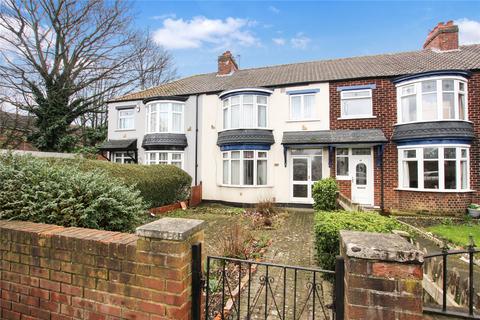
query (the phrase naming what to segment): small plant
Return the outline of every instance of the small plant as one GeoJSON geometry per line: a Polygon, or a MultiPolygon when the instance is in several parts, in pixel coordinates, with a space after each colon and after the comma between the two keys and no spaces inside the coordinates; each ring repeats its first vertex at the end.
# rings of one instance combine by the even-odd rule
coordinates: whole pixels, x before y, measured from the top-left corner
{"type": "Polygon", "coordinates": [[[337,205],[336,201],[339,188],[337,182],[332,178],[328,178],[317,181],[313,186],[313,194],[314,204],[313,206],[315,210],[322,211],[332,211],[336,209],[337,205]]]}
{"type": "Polygon", "coordinates": [[[275,214],[276,214],[277,210],[275,203],[273,199],[264,199],[256,204],[255,211],[265,217],[270,217],[275,214]]]}
{"type": "Polygon", "coordinates": [[[238,224],[235,224],[224,232],[224,234],[220,237],[219,242],[219,254],[226,257],[235,258],[239,258],[243,259],[248,258],[249,252],[249,245],[252,240],[252,235],[238,224]]]}
{"type": "Polygon", "coordinates": [[[468,206],[469,209],[480,210],[480,205],[478,204],[473,203],[468,206]]]}

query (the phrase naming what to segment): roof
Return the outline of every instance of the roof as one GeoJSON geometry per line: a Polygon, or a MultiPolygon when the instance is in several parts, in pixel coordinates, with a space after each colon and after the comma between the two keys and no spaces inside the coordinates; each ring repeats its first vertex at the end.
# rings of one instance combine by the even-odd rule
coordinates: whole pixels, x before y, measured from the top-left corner
{"type": "Polygon", "coordinates": [[[282,142],[284,145],[307,144],[332,144],[355,143],[364,143],[368,144],[388,142],[381,129],[365,129],[351,130],[343,129],[341,130],[332,130],[310,131],[306,131],[284,132],[282,142]]]}
{"type": "Polygon", "coordinates": [[[239,129],[235,130],[231,130],[219,132],[218,137],[217,144],[218,146],[233,145],[271,145],[275,143],[273,134],[271,130],[261,129],[239,129]]]}
{"type": "Polygon", "coordinates": [[[480,44],[460,46],[459,50],[445,51],[441,52],[428,49],[417,51],[356,57],[328,60],[324,60],[290,64],[239,70],[230,75],[224,76],[219,76],[215,73],[202,74],[184,78],[142,91],[129,94],[110,101],[114,102],[136,100],[159,96],[187,95],[218,92],[249,87],[272,87],[276,86],[353,79],[379,77],[390,77],[439,70],[475,70],[480,69],[480,44]]]}
{"type": "Polygon", "coordinates": [[[151,134],[146,134],[143,139],[142,146],[143,147],[148,150],[153,149],[160,147],[180,147],[183,149],[188,146],[187,139],[185,134],[169,133],[155,133],[151,134]]]}
{"type": "Polygon", "coordinates": [[[18,113],[7,112],[0,110],[0,127],[4,127],[12,130],[25,131],[25,132],[32,131],[35,118],[33,116],[25,115],[18,113]]]}
{"type": "Polygon", "coordinates": [[[397,142],[412,141],[423,139],[455,139],[472,141],[475,137],[474,129],[472,123],[463,121],[442,121],[440,122],[425,122],[404,124],[395,126],[394,129],[392,140],[397,142]]]}
{"type": "Polygon", "coordinates": [[[137,139],[123,139],[121,140],[108,140],[103,143],[99,148],[100,150],[111,151],[137,150],[137,139]]]}

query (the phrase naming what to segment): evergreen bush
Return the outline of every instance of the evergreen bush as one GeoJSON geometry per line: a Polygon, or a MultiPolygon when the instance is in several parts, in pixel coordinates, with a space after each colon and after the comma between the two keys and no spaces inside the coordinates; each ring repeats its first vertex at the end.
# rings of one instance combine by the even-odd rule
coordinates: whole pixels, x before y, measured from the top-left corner
{"type": "Polygon", "coordinates": [[[0,159],[0,219],[22,220],[40,223],[54,224],[69,227],[81,227],[125,232],[132,231],[140,221],[141,215],[146,213],[146,205],[140,196],[140,192],[136,190],[131,186],[127,186],[119,179],[111,177],[104,171],[96,169],[88,172],[82,171],[78,167],[59,162],[54,165],[48,160],[26,156],[2,155],[0,159]]]}
{"type": "Polygon", "coordinates": [[[335,212],[316,212],[314,220],[315,246],[316,252],[316,257],[319,264],[322,269],[330,270],[334,270],[336,257],[339,253],[339,236],[341,230],[346,230],[361,231],[383,233],[390,233],[394,230],[406,230],[401,224],[393,218],[386,217],[373,212],[357,212],[337,211],[335,212]]]}
{"type": "Polygon", "coordinates": [[[337,194],[339,190],[337,182],[332,178],[325,178],[314,183],[312,192],[312,196],[314,201],[314,205],[313,206],[315,210],[324,211],[331,211],[337,208],[336,198],[337,200],[337,194]]]}
{"type": "Polygon", "coordinates": [[[139,190],[142,197],[150,208],[166,205],[189,199],[192,179],[189,174],[177,167],[172,165],[146,165],[124,164],[114,163],[106,161],[82,159],[52,159],[49,161],[64,163],[77,166],[83,171],[89,172],[93,170],[101,170],[111,177],[119,179],[127,185],[139,190]]]}

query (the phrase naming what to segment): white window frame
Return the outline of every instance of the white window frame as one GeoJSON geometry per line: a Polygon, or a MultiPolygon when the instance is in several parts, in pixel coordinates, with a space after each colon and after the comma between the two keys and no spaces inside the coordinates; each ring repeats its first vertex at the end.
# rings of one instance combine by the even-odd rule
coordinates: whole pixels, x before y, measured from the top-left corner
{"type": "Polygon", "coordinates": [[[128,164],[132,163],[136,163],[135,162],[128,154],[128,152],[124,151],[115,151],[111,152],[111,162],[124,164],[126,163],[125,160],[129,160],[131,162],[127,162],[128,164]],[[120,162],[116,162],[117,158],[118,159],[122,160],[120,162]]]}
{"type": "Polygon", "coordinates": [[[117,110],[118,114],[117,126],[117,130],[131,130],[135,129],[135,107],[125,107],[127,108],[122,108],[117,110]],[[121,124],[123,119],[131,119],[131,127],[121,127],[121,124]],[[127,116],[121,114],[126,111],[132,111],[132,114],[127,116]]]}
{"type": "Polygon", "coordinates": [[[231,150],[229,151],[222,151],[221,167],[222,169],[221,184],[222,186],[237,187],[267,187],[270,185],[268,183],[270,179],[268,170],[269,158],[269,154],[268,150],[231,150]],[[231,184],[231,176],[232,168],[231,164],[232,160],[231,156],[231,152],[240,152],[240,157],[233,160],[240,161],[239,174],[240,172],[240,184],[231,184]],[[254,163],[253,168],[254,168],[253,177],[254,181],[253,185],[244,185],[244,160],[253,160],[254,163]],[[257,184],[258,179],[257,172],[258,160],[265,160],[267,164],[267,181],[262,185],[257,184]],[[228,161],[228,176],[227,183],[223,183],[224,179],[223,165],[224,161],[228,161]],[[244,152],[250,152],[254,152],[254,158],[244,158],[244,152]],[[259,152],[265,153],[266,157],[259,158],[258,155],[259,152]],[[224,156],[227,155],[227,157],[224,156]]]}
{"type": "Polygon", "coordinates": [[[347,147],[339,147],[335,148],[335,176],[337,180],[351,180],[350,169],[351,171],[350,162],[352,154],[351,148],[347,147]],[[347,158],[348,167],[348,171],[346,175],[337,175],[337,169],[338,171],[337,165],[337,161],[338,157],[342,157],[347,158]],[[337,149],[345,149],[349,152],[348,153],[347,155],[338,155],[337,151],[339,150],[337,149]]]}
{"type": "Polygon", "coordinates": [[[251,129],[268,129],[268,123],[269,95],[253,94],[236,94],[223,99],[222,100],[222,116],[223,130],[240,129],[246,128],[251,129]],[[246,126],[244,122],[244,96],[252,96],[253,99],[254,126],[246,126]],[[234,96],[239,98],[239,104],[240,108],[239,113],[240,118],[238,127],[232,127],[232,118],[231,109],[232,105],[231,100],[234,96]],[[265,126],[259,126],[258,123],[259,119],[258,114],[259,106],[266,106],[266,120],[265,126]],[[266,104],[258,103],[258,97],[266,97],[266,104]],[[227,117],[228,123],[225,123],[224,119],[224,115],[225,109],[227,112],[227,117]]]}
{"type": "Polygon", "coordinates": [[[184,122],[185,114],[185,103],[178,101],[170,101],[164,100],[166,101],[153,101],[146,104],[146,133],[185,133],[185,126],[184,122]],[[160,131],[160,105],[168,105],[168,122],[166,131],[160,131]],[[180,130],[176,131],[173,130],[173,114],[181,114],[181,119],[180,130]],[[157,104],[156,117],[156,128],[151,128],[151,116],[152,112],[151,107],[157,104]],[[182,106],[182,112],[177,112],[173,111],[173,104],[177,104],[182,106]]]}
{"type": "Polygon", "coordinates": [[[398,146],[398,186],[397,190],[401,190],[427,192],[471,192],[470,185],[470,145],[456,144],[446,144],[438,145],[431,144],[427,145],[398,146]],[[439,188],[437,189],[424,188],[424,161],[428,161],[428,159],[424,159],[424,148],[438,148],[438,158],[437,158],[439,169],[439,188]],[[404,183],[403,179],[404,175],[404,171],[403,161],[414,161],[416,160],[418,164],[418,188],[414,188],[404,187],[404,183]],[[445,189],[445,161],[456,161],[456,189],[445,189]],[[467,164],[467,180],[466,189],[461,189],[461,168],[460,163],[465,160],[467,164]],[[444,148],[456,148],[456,160],[444,158],[444,148]],[[416,158],[404,158],[404,150],[416,150],[416,158]],[[461,155],[461,149],[467,149],[467,157],[463,158],[461,155]]]}
{"type": "MultiPolygon", "coordinates": [[[[442,76],[438,77],[428,77],[416,79],[399,83],[396,85],[397,89],[397,124],[401,124],[421,122],[444,121],[468,121],[468,82],[465,78],[457,76],[442,76]],[[422,81],[436,81],[437,92],[436,90],[437,98],[437,119],[431,120],[423,120],[422,116],[423,112],[422,99],[423,94],[422,89],[422,81]],[[414,85],[414,89],[415,93],[406,95],[405,96],[416,95],[416,114],[417,116],[415,121],[402,122],[402,107],[401,103],[403,95],[402,94],[402,88],[409,85],[414,85]],[[443,93],[442,80],[454,80],[454,119],[443,119],[443,93]],[[459,116],[459,102],[458,104],[459,93],[465,94],[465,119],[460,119],[459,116]],[[460,82],[464,83],[464,91],[459,91],[460,82]]],[[[444,91],[448,93],[453,91],[444,91]]]]}
{"type": "Polygon", "coordinates": [[[305,93],[301,94],[290,94],[289,97],[289,120],[292,121],[307,121],[316,120],[318,119],[316,106],[317,104],[317,94],[315,93],[305,93]],[[311,117],[306,117],[305,114],[305,106],[304,99],[305,101],[305,96],[313,96],[314,100],[314,104],[313,113],[311,117]],[[300,97],[301,99],[301,114],[299,118],[295,118],[293,117],[292,106],[293,108],[292,99],[295,97],[300,97]]]}
{"type": "Polygon", "coordinates": [[[178,150],[156,150],[154,151],[146,151],[145,154],[145,158],[144,162],[146,165],[165,164],[172,165],[172,162],[181,162],[181,164],[180,168],[184,170],[184,151],[178,150]],[[159,154],[162,153],[167,154],[167,160],[163,161],[159,161],[159,154]],[[176,160],[173,160],[173,154],[178,154],[182,155],[180,161],[176,160]],[[151,154],[155,154],[155,160],[151,161],[150,156],[151,154]]]}
{"type": "Polygon", "coordinates": [[[351,119],[372,118],[373,116],[373,90],[371,89],[356,89],[354,90],[344,90],[340,92],[340,103],[341,115],[341,119],[351,119]],[[344,109],[343,102],[346,100],[356,100],[358,99],[367,100],[368,98],[369,102],[369,113],[353,115],[345,115],[344,113],[344,109]],[[367,92],[369,96],[361,97],[345,97],[345,93],[351,93],[354,92],[367,92]]]}

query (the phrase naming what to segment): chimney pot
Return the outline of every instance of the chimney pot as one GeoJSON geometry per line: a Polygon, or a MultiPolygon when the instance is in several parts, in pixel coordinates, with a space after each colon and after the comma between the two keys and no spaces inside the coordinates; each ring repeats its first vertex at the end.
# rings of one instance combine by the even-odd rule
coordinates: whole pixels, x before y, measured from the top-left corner
{"type": "Polygon", "coordinates": [[[458,33],[458,27],[451,19],[445,23],[441,22],[438,23],[433,30],[430,31],[423,46],[424,49],[430,49],[442,51],[455,50],[459,48],[458,33]]]}
{"type": "Polygon", "coordinates": [[[231,52],[227,50],[223,54],[218,57],[218,70],[217,75],[228,75],[233,73],[239,69],[237,64],[231,52]]]}

